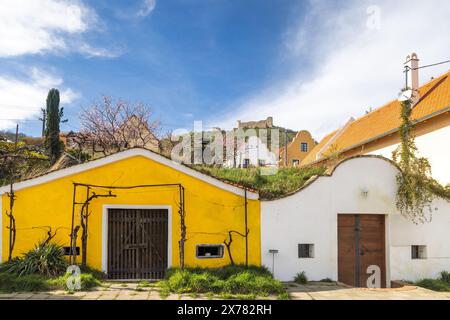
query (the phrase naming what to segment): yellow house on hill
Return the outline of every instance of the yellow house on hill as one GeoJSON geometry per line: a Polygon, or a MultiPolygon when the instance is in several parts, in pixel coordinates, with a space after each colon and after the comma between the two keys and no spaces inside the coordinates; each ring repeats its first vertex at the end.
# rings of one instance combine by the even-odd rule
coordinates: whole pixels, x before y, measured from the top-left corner
{"type": "MultiPolygon", "coordinates": [[[[68,256],[77,253],[77,263],[81,262],[83,250],[86,254],[86,261],[89,266],[104,271],[112,279],[155,279],[163,277],[167,268],[180,265],[181,212],[184,212],[186,230],[184,252],[184,264],[190,266],[215,267],[230,264],[230,254],[235,263],[261,264],[260,235],[260,206],[258,194],[221,181],[170,160],[156,153],[140,148],[134,148],[99,159],[46,174],[14,185],[15,194],[14,213],[16,225],[16,240],[12,256],[17,256],[31,249],[40,241],[47,238],[47,231],[57,232],[53,240],[64,246],[68,256]],[[83,223],[86,231],[87,238],[85,251],[81,239],[83,235],[83,223]],[[71,245],[72,230],[78,230],[76,243],[71,245]],[[228,252],[226,244],[230,243],[230,234],[233,239],[228,252]],[[245,236],[246,223],[248,232],[247,240],[245,236]]],[[[10,199],[8,195],[9,187],[0,187],[0,207],[2,214],[0,221],[0,254],[3,262],[8,259],[10,242],[9,219],[4,213],[9,210],[10,199]]]]}

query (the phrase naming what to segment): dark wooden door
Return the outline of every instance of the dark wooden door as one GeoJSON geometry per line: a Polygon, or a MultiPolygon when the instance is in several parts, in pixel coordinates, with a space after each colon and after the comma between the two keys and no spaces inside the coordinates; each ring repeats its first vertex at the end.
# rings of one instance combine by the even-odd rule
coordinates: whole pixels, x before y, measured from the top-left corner
{"type": "Polygon", "coordinates": [[[108,209],[108,279],[160,279],[164,277],[168,264],[167,260],[168,250],[168,210],[164,209],[108,209]]]}
{"type": "Polygon", "coordinates": [[[386,287],[385,234],[385,215],[370,215],[340,214],[338,217],[338,280],[349,285],[360,287],[366,287],[367,280],[372,273],[368,273],[368,266],[378,266],[380,270],[381,287],[386,287]]]}

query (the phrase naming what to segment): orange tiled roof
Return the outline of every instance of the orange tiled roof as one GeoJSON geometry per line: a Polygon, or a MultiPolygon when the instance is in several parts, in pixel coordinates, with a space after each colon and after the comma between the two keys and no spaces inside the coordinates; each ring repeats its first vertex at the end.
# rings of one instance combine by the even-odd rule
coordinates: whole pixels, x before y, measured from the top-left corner
{"type": "Polygon", "coordinates": [[[324,137],[308,154],[302,162],[302,166],[304,164],[307,164],[315,161],[317,153],[320,151],[337,132],[339,130],[336,130],[332,132],[324,137]]]}
{"type": "MultiPolygon", "coordinates": [[[[401,103],[395,100],[363,116],[351,123],[339,137],[332,144],[339,150],[346,150],[350,149],[354,146],[362,144],[367,141],[399,127],[401,122],[400,115],[401,103]]],[[[437,112],[450,106],[450,71],[420,87],[419,89],[420,95],[420,99],[414,107],[411,118],[416,121],[437,112]]],[[[334,132],[325,137],[310,153],[305,159],[303,164],[308,164],[314,162],[317,154],[327,141],[332,138],[334,132]]]]}

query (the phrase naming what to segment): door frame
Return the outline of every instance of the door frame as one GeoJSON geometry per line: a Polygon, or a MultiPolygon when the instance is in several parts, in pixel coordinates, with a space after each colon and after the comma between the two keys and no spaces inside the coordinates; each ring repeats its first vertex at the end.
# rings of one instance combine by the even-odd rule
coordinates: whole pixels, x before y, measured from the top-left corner
{"type": "Polygon", "coordinates": [[[386,213],[361,212],[355,213],[344,212],[340,212],[336,214],[336,221],[335,219],[336,227],[335,226],[336,234],[336,239],[335,237],[336,243],[335,249],[336,255],[336,279],[338,278],[339,270],[339,246],[338,241],[339,237],[338,222],[338,215],[375,215],[384,216],[385,230],[384,229],[385,235],[385,246],[384,250],[385,254],[385,272],[386,288],[391,288],[391,281],[390,258],[390,220],[389,218],[390,214],[386,213]]]}
{"type": "Polygon", "coordinates": [[[167,260],[167,266],[169,269],[172,265],[172,206],[168,205],[136,205],[114,204],[104,204],[102,207],[102,272],[108,273],[107,267],[108,263],[108,209],[162,209],[168,211],[168,237],[167,260]]]}

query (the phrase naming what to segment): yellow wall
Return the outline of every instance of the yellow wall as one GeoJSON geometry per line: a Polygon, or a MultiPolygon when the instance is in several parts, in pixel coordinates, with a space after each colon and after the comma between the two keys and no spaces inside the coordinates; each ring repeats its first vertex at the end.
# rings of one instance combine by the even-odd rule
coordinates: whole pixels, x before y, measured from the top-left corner
{"type": "MultiPolygon", "coordinates": [[[[46,232],[32,227],[51,226],[54,230],[62,226],[54,240],[65,246],[69,246],[69,238],[71,219],[73,188],[72,182],[119,186],[128,185],[172,183],[181,183],[185,188],[185,198],[187,237],[185,252],[185,264],[192,266],[220,266],[229,264],[228,256],[225,248],[223,258],[215,259],[196,259],[195,254],[196,244],[222,244],[227,236],[227,231],[232,229],[244,232],[244,198],[236,195],[142,156],[135,156],[67,177],[17,191],[14,212],[16,218],[17,236],[14,255],[19,255],[30,249],[40,240],[45,238],[46,232]]],[[[107,204],[136,205],[168,205],[172,207],[172,266],[179,265],[178,243],[180,236],[180,226],[177,203],[179,198],[178,188],[165,187],[156,189],[113,190],[116,198],[101,198],[93,200],[90,206],[88,252],[87,263],[98,270],[102,268],[102,205],[107,204]]],[[[260,265],[260,205],[258,200],[248,200],[249,249],[249,264],[260,265]]],[[[245,263],[245,240],[238,236],[234,236],[232,247],[233,257],[236,263],[245,263]]],[[[8,220],[3,213],[2,232],[3,236],[3,260],[7,260],[9,239],[8,220]]],[[[77,201],[81,202],[86,198],[85,189],[80,189],[77,201]]],[[[3,194],[3,212],[9,205],[9,199],[3,194]]],[[[100,189],[92,189],[97,193],[106,192],[100,189]]],[[[79,209],[76,221],[79,225],[79,209]]],[[[77,246],[80,246],[79,233],[77,246]]]]}

